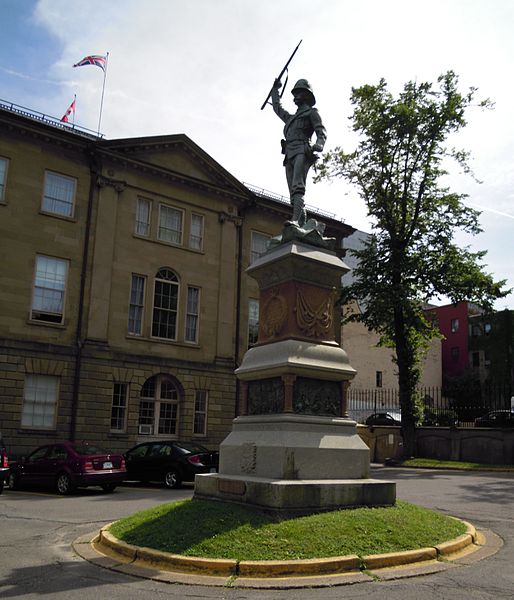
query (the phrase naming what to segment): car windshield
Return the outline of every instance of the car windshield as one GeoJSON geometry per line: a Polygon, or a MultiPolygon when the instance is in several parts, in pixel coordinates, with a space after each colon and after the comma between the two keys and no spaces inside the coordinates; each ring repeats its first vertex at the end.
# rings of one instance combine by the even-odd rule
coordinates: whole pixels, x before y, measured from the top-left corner
{"type": "Polygon", "coordinates": [[[200,445],[184,442],[174,444],[178,451],[184,454],[194,453],[192,454],[200,453],[204,453],[209,451],[206,448],[200,445]]]}
{"type": "Polygon", "coordinates": [[[101,455],[108,454],[108,452],[102,448],[91,444],[77,444],[73,446],[79,455],[86,455],[84,456],[93,455],[101,455]]]}

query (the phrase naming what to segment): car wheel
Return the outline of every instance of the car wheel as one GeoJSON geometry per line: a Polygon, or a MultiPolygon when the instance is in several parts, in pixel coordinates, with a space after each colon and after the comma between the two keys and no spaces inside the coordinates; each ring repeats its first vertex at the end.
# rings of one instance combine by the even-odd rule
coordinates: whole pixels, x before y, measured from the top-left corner
{"type": "Polygon", "coordinates": [[[116,488],[116,484],[112,483],[108,483],[110,484],[102,484],[101,487],[102,488],[104,492],[109,493],[113,492],[116,488]]]}
{"type": "Polygon", "coordinates": [[[179,474],[176,469],[171,469],[165,472],[164,478],[164,482],[167,488],[174,489],[180,487],[181,481],[179,474]]]}
{"type": "Polygon", "coordinates": [[[70,494],[74,490],[74,486],[72,481],[70,477],[67,473],[62,473],[58,475],[56,483],[57,490],[59,494],[64,495],[70,494]]]}
{"type": "Polygon", "coordinates": [[[9,476],[8,481],[8,488],[11,490],[16,490],[18,487],[18,482],[14,474],[12,472],[9,476]]]}

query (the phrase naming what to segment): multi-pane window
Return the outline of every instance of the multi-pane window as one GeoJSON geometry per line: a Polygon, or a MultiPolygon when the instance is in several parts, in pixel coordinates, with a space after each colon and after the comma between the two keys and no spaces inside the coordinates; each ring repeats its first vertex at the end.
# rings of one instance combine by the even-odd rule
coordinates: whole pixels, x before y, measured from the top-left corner
{"type": "Polygon", "coordinates": [[[128,390],[128,384],[124,383],[114,383],[113,390],[113,394],[111,412],[111,431],[126,431],[127,400],[128,390]]]}
{"type": "Polygon", "coordinates": [[[259,301],[254,299],[250,299],[248,306],[248,348],[256,344],[258,340],[259,322],[259,301]]]}
{"type": "Polygon", "coordinates": [[[21,423],[22,427],[30,427],[40,429],[53,429],[55,426],[59,378],[54,376],[42,375],[26,375],[25,381],[23,405],[21,423]]]}
{"type": "Polygon", "coordinates": [[[158,239],[176,244],[182,244],[183,215],[183,211],[166,206],[162,205],[160,207],[159,220],[158,239]]]}
{"type": "Polygon", "coordinates": [[[152,322],[152,336],[160,338],[175,340],[176,334],[179,282],[175,273],[169,269],[165,268],[159,270],[155,278],[154,297],[153,315],[152,322]]]}
{"type": "Polygon", "coordinates": [[[31,316],[33,320],[55,323],[62,323],[63,319],[65,291],[68,267],[68,261],[61,259],[38,255],[36,259],[35,275],[31,316]]]}
{"type": "Polygon", "coordinates": [[[74,212],[74,208],[76,185],[76,179],[51,172],[46,172],[45,177],[44,190],[42,206],[43,211],[67,217],[72,217],[74,212]]]}
{"type": "Polygon", "coordinates": [[[132,275],[129,310],[128,327],[128,333],[132,335],[142,335],[143,312],[144,308],[145,277],[138,275],[132,275]]]}
{"type": "Polygon", "coordinates": [[[136,234],[144,236],[148,236],[150,232],[150,224],[151,204],[150,200],[143,198],[138,198],[137,201],[136,215],[135,232],[136,234]]]}
{"type": "Polygon", "coordinates": [[[190,342],[198,342],[199,308],[200,288],[190,286],[187,290],[187,307],[185,333],[185,341],[190,342]]]}
{"type": "Polygon", "coordinates": [[[383,375],[382,371],[376,371],[376,386],[377,388],[381,388],[383,384],[383,375]]]}
{"type": "Polygon", "coordinates": [[[451,332],[453,333],[458,332],[459,328],[459,319],[455,318],[456,319],[451,319],[451,332]]]}
{"type": "Polygon", "coordinates": [[[190,248],[198,250],[202,250],[203,246],[203,238],[204,216],[196,214],[191,214],[191,223],[189,245],[190,248]]]}
{"type": "Polygon", "coordinates": [[[7,176],[8,160],[4,158],[0,157],[0,202],[5,202],[5,189],[7,176]]]}
{"type": "Polygon", "coordinates": [[[265,252],[266,252],[268,243],[272,236],[256,232],[251,232],[251,250],[250,263],[252,263],[256,260],[265,252]]]}
{"type": "Polygon", "coordinates": [[[178,412],[179,392],[177,386],[171,378],[159,375],[148,379],[142,387],[139,414],[139,427],[138,429],[140,434],[152,434],[155,432],[162,435],[176,435],[178,428],[178,412]]]}
{"type": "Polygon", "coordinates": [[[203,390],[195,390],[195,400],[194,419],[193,434],[198,435],[206,435],[207,431],[207,391],[203,390]]]}
{"type": "Polygon", "coordinates": [[[452,347],[450,351],[450,354],[453,362],[458,362],[458,361],[460,357],[460,351],[459,347],[452,347]]]}

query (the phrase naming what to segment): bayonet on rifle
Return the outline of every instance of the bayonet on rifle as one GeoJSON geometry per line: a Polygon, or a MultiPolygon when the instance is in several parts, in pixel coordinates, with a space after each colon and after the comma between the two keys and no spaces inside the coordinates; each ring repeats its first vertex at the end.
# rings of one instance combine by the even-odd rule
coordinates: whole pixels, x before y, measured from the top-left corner
{"type": "MultiPolygon", "coordinates": [[[[302,40],[301,39],[299,43],[296,47],[278,76],[277,78],[279,81],[287,70],[288,67],[302,42],[302,40]]],[[[272,92],[274,86],[273,85],[265,100],[261,107],[261,110],[263,110],[268,102],[271,96],[272,92]]]]}

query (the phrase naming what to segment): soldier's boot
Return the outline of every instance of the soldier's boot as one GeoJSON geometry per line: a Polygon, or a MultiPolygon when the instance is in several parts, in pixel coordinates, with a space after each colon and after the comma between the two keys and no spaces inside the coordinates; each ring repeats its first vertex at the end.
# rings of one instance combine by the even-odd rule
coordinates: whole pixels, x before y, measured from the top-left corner
{"type": "Polygon", "coordinates": [[[292,216],[290,220],[286,222],[287,224],[296,225],[301,228],[305,222],[306,218],[306,212],[304,208],[304,202],[302,197],[296,196],[292,198],[293,212],[292,216]]]}

